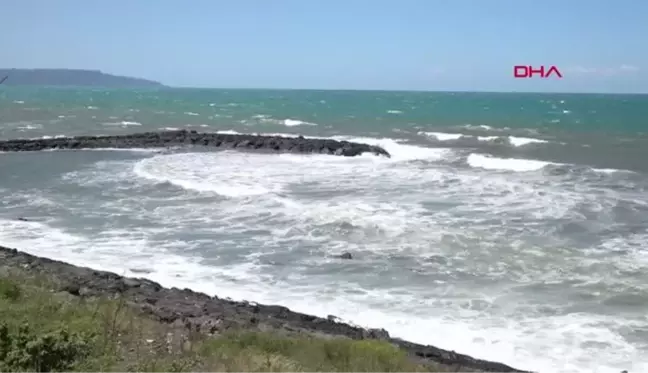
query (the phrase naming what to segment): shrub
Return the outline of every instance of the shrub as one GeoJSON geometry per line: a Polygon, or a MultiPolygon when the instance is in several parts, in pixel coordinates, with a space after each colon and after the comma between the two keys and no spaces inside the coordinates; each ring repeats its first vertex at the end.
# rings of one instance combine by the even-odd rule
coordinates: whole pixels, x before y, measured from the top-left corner
{"type": "Polygon", "coordinates": [[[8,279],[0,278],[0,299],[6,299],[10,301],[16,301],[21,297],[22,293],[21,289],[17,283],[8,279]]]}
{"type": "Polygon", "coordinates": [[[90,336],[81,335],[77,333],[71,334],[65,329],[61,329],[47,333],[37,333],[26,323],[14,331],[4,323],[0,327],[0,371],[28,371],[45,372],[70,370],[76,362],[83,359],[90,353],[92,344],[90,336]]]}

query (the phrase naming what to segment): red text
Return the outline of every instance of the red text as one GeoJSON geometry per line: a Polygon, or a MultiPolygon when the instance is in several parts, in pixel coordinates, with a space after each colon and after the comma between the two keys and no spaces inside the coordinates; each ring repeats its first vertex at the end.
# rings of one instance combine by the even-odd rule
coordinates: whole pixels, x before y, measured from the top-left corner
{"type": "Polygon", "coordinates": [[[519,65],[521,66],[514,66],[514,78],[531,78],[535,76],[538,76],[542,78],[549,78],[553,75],[559,78],[563,78],[561,73],[556,66],[552,66],[547,69],[543,66],[536,68],[529,66],[519,65]]]}

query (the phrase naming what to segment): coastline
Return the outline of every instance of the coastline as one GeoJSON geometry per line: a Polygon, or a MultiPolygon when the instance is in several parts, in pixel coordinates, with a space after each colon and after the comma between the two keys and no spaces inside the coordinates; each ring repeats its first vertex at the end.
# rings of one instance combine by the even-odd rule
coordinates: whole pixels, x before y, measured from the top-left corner
{"type": "Polygon", "coordinates": [[[292,311],[285,307],[274,305],[265,305],[244,301],[236,301],[214,297],[188,289],[166,288],[150,280],[124,277],[111,272],[99,271],[25,253],[16,249],[0,246],[0,275],[9,271],[19,271],[34,276],[45,276],[58,291],[78,298],[117,297],[124,300],[130,307],[147,315],[159,322],[196,331],[206,335],[218,335],[231,330],[269,331],[287,335],[307,335],[324,338],[340,337],[353,340],[375,340],[387,342],[406,352],[409,357],[421,362],[431,362],[450,367],[456,367],[458,371],[498,372],[526,372],[501,363],[473,358],[469,356],[431,346],[422,345],[391,337],[385,329],[365,329],[340,322],[333,316],[322,318],[292,311]]]}

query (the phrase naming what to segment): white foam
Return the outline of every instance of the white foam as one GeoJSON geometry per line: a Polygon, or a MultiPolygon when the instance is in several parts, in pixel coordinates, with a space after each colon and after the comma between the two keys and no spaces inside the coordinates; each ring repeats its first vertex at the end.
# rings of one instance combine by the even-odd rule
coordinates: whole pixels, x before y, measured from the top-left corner
{"type": "Polygon", "coordinates": [[[452,141],[457,140],[463,138],[475,138],[481,141],[491,141],[496,140],[502,138],[506,138],[509,143],[513,146],[517,147],[524,146],[529,144],[538,143],[549,143],[545,140],[532,138],[522,137],[508,136],[504,137],[496,136],[479,136],[475,137],[471,135],[468,135],[460,133],[451,133],[435,132],[419,131],[418,134],[423,135],[429,137],[433,137],[440,141],[452,141]]]}
{"type": "Polygon", "coordinates": [[[534,171],[541,169],[552,163],[542,161],[521,159],[509,158],[507,159],[472,153],[468,157],[467,162],[472,167],[481,168],[489,170],[501,170],[521,172],[534,171]]]}
{"type": "MultiPolygon", "coordinates": [[[[499,158],[486,155],[472,153],[467,157],[467,162],[471,167],[480,168],[488,170],[497,170],[522,172],[537,171],[549,165],[565,165],[560,163],[526,159],[504,158],[499,158]]],[[[611,169],[591,168],[592,171],[609,174],[623,172],[633,173],[631,172],[633,171],[616,169],[611,169]]]]}
{"type": "Polygon", "coordinates": [[[517,147],[526,145],[534,143],[546,143],[549,141],[538,139],[533,138],[519,137],[509,136],[508,138],[510,142],[512,145],[517,147]]]}
{"type": "MultiPolygon", "coordinates": [[[[91,237],[75,235],[39,222],[28,222],[0,219],[0,240],[7,246],[19,248],[29,253],[128,276],[146,277],[168,287],[175,286],[239,300],[251,300],[259,303],[282,304],[294,310],[323,317],[332,314],[361,326],[386,328],[393,336],[424,344],[432,344],[476,357],[499,361],[540,372],[571,373],[583,373],[593,371],[604,373],[617,373],[622,368],[643,372],[648,366],[644,356],[603,325],[610,324],[616,317],[601,317],[597,320],[576,314],[544,318],[531,325],[528,320],[518,325],[515,319],[504,320],[475,315],[481,322],[472,326],[463,320],[471,312],[466,309],[440,309],[434,298],[425,300],[413,295],[403,297],[379,290],[331,297],[326,287],[292,286],[280,283],[270,284],[258,265],[250,262],[232,266],[211,267],[200,263],[199,257],[172,255],[173,244],[151,241],[145,232],[130,230],[115,230],[91,237]],[[584,340],[611,347],[604,354],[598,349],[590,351],[584,350],[581,344],[584,340]],[[371,305],[375,302],[400,304],[403,310],[388,310],[371,305]],[[147,274],[135,273],[139,268],[151,272],[147,274]]],[[[353,285],[331,284],[337,286],[339,290],[352,289],[353,285]]]]}
{"type": "Polygon", "coordinates": [[[496,140],[502,138],[499,136],[479,136],[476,138],[480,141],[491,141],[496,140]]]}
{"type": "Polygon", "coordinates": [[[36,123],[37,124],[28,124],[24,126],[17,127],[18,129],[25,130],[41,129],[44,127],[40,124],[36,123]]]}
{"type": "Polygon", "coordinates": [[[618,169],[604,168],[592,168],[593,171],[598,172],[609,174],[618,173],[634,173],[633,171],[627,170],[618,169]]]}
{"type": "Polygon", "coordinates": [[[259,123],[265,123],[277,125],[282,125],[287,127],[310,126],[317,126],[317,123],[296,119],[290,118],[280,119],[274,118],[270,115],[266,114],[255,114],[250,117],[250,119],[243,119],[239,121],[241,123],[245,125],[253,125],[259,123]]]}
{"type": "Polygon", "coordinates": [[[318,124],[305,121],[293,119],[284,119],[283,122],[284,125],[288,127],[300,126],[305,125],[311,126],[315,126],[318,124]]]}
{"type": "Polygon", "coordinates": [[[404,113],[400,110],[388,110],[387,113],[392,114],[401,114],[404,113]]]}
{"type": "Polygon", "coordinates": [[[125,127],[134,126],[141,126],[142,124],[138,122],[134,121],[120,121],[118,122],[111,122],[103,123],[104,126],[121,126],[125,127]]]}
{"type": "Polygon", "coordinates": [[[219,130],[215,132],[221,134],[233,134],[231,135],[241,134],[240,132],[233,130],[219,130]]]}
{"type": "Polygon", "coordinates": [[[68,136],[60,134],[58,135],[44,135],[39,137],[33,138],[30,139],[45,139],[62,138],[67,138],[68,136]]]}
{"type": "Polygon", "coordinates": [[[232,197],[244,197],[269,193],[270,191],[277,192],[281,189],[269,179],[266,185],[258,185],[258,171],[253,174],[243,170],[250,169],[249,164],[255,160],[255,155],[245,154],[241,156],[229,157],[226,151],[214,154],[209,153],[161,155],[140,161],[134,169],[136,175],[160,182],[167,182],[187,189],[205,192],[214,192],[223,196],[232,197]]]}
{"type": "Polygon", "coordinates": [[[379,146],[386,150],[391,156],[391,161],[395,162],[419,160],[441,160],[453,154],[452,149],[422,147],[403,143],[405,140],[386,138],[355,137],[351,136],[332,136],[331,139],[342,141],[346,140],[352,142],[364,143],[370,145],[379,146]]]}
{"type": "MultiPolygon", "coordinates": [[[[600,196],[547,183],[541,175],[486,172],[448,166],[436,161],[452,154],[450,150],[419,147],[394,139],[335,136],[336,140],[356,141],[383,146],[393,158],[285,154],[274,156],[236,152],[200,153],[159,155],[144,160],[105,162],[70,173],[62,180],[75,186],[94,187],[106,194],[119,189],[113,198],[100,199],[90,210],[78,196],[70,196],[60,206],[77,206],[74,215],[93,214],[115,224],[122,216],[133,217],[151,224],[91,232],[64,230],[61,223],[51,224],[0,221],[0,242],[37,254],[128,275],[137,267],[152,270],[148,277],[167,286],[187,287],[224,297],[285,305],[295,310],[323,316],[331,313],[364,326],[387,328],[392,335],[527,369],[550,373],[644,371],[648,362],[641,350],[619,336],[623,316],[602,316],[588,313],[549,316],[518,302],[513,290],[493,285],[464,288],[471,278],[515,282],[520,285],[574,278],[583,258],[563,258],[561,254],[533,248],[513,231],[506,231],[507,222],[495,221],[489,226],[484,221],[514,216],[524,221],[570,218],[576,205],[599,203],[607,208],[600,196]],[[387,286],[384,275],[392,255],[420,258],[434,254],[449,260],[447,264],[403,267],[403,276],[395,276],[387,286]],[[359,254],[361,259],[305,276],[304,265],[316,268],[328,263],[321,257],[344,250],[359,254]],[[151,188],[161,182],[178,186],[170,196],[143,195],[139,188],[151,188]],[[426,284],[411,287],[408,277],[426,276],[426,284]],[[466,250],[458,250],[446,243],[466,240],[466,250]],[[218,257],[245,256],[221,265],[218,257]],[[219,243],[197,251],[202,240],[219,243]],[[360,275],[349,279],[349,268],[360,275]],[[596,342],[594,347],[584,345],[589,341],[596,342]],[[439,204],[426,209],[423,204],[439,204]],[[203,264],[201,254],[209,258],[203,264]]],[[[632,264],[645,272],[648,261],[637,257],[632,264]]],[[[531,223],[524,231],[542,235],[531,223]]],[[[42,203],[28,194],[24,201],[42,203]]],[[[529,170],[515,163],[513,170],[529,170]]],[[[493,158],[480,160],[488,166],[493,158]]],[[[478,153],[469,159],[480,161],[478,153]]],[[[512,169],[505,161],[503,170],[512,169]]]]}
{"type": "Polygon", "coordinates": [[[193,112],[184,112],[185,115],[194,116],[199,116],[200,114],[193,112]]]}
{"type": "Polygon", "coordinates": [[[420,131],[419,134],[434,137],[440,141],[444,141],[457,140],[464,136],[463,134],[452,133],[430,132],[420,131]]]}
{"type": "Polygon", "coordinates": [[[462,126],[462,127],[468,129],[473,129],[490,130],[494,130],[494,128],[490,126],[486,125],[480,125],[467,124],[462,126]]]}

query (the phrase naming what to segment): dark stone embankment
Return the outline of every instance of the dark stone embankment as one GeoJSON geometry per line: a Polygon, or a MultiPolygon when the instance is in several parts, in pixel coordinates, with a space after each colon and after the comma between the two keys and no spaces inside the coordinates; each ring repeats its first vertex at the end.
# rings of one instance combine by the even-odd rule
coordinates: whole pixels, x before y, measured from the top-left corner
{"type": "Polygon", "coordinates": [[[348,156],[355,156],[365,153],[370,153],[390,157],[389,153],[380,147],[359,143],[326,139],[316,139],[300,137],[287,137],[239,134],[199,133],[195,131],[177,130],[173,131],[149,132],[123,135],[82,136],[42,139],[17,139],[0,141],[0,151],[8,152],[49,150],[54,149],[138,148],[160,148],[180,146],[199,146],[223,149],[231,149],[299,153],[312,153],[348,156]]]}
{"type": "Polygon", "coordinates": [[[167,288],[149,280],[138,278],[126,278],[113,273],[98,271],[24,253],[17,250],[0,246],[0,270],[17,269],[36,275],[46,275],[60,290],[75,296],[86,297],[112,295],[120,295],[132,306],[142,310],[153,317],[162,322],[203,332],[215,334],[231,328],[272,331],[288,333],[307,333],[323,337],[327,336],[346,337],[353,339],[379,339],[386,340],[400,347],[416,358],[460,367],[460,371],[508,372],[524,372],[499,363],[475,359],[468,356],[430,346],[421,345],[390,337],[387,331],[380,329],[365,329],[338,322],[336,317],[322,318],[295,312],[281,306],[239,302],[210,296],[187,289],[167,288]]]}

